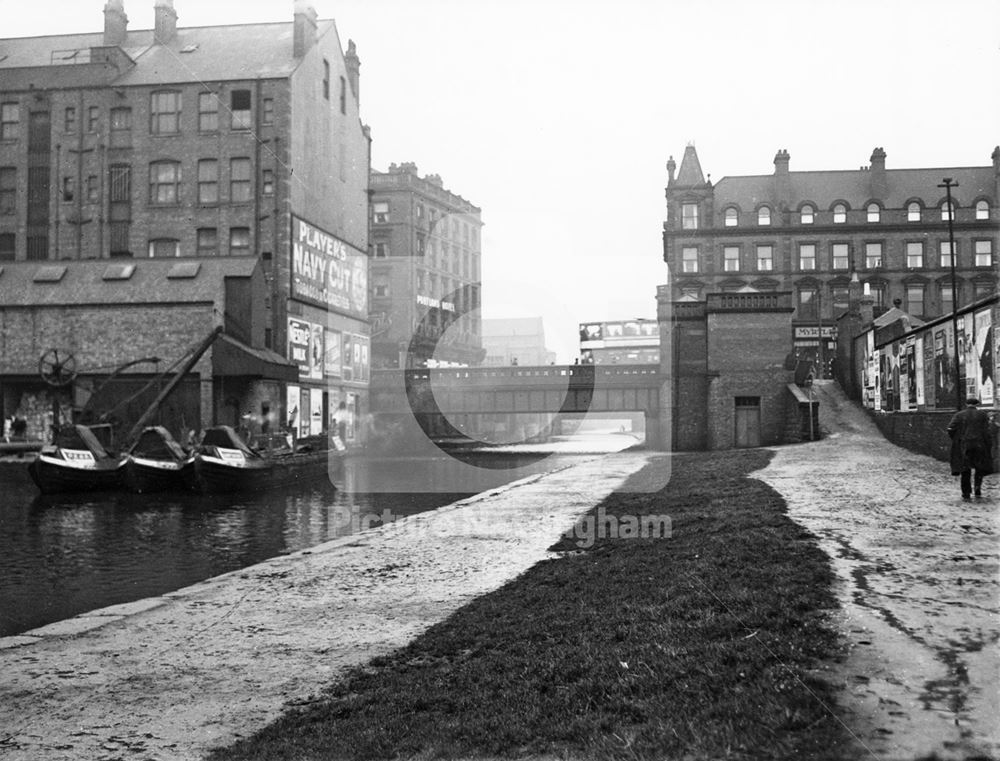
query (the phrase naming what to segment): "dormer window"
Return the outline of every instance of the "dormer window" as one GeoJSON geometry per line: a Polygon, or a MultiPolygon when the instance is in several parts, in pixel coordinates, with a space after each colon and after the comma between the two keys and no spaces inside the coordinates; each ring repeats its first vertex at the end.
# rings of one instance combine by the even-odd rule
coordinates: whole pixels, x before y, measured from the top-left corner
{"type": "Polygon", "coordinates": [[[814,222],[815,208],[811,205],[807,204],[802,206],[800,213],[800,224],[813,224],[814,222]]]}
{"type": "Polygon", "coordinates": [[[698,204],[694,203],[684,203],[682,206],[682,229],[698,229],[698,204]]]}
{"type": "Polygon", "coordinates": [[[725,211],[725,221],[724,223],[726,227],[734,227],[738,225],[738,210],[734,207],[728,207],[725,211]]]}
{"type": "Polygon", "coordinates": [[[880,206],[876,203],[870,203],[867,208],[867,222],[872,223],[878,223],[880,220],[880,206]]]}
{"type": "Polygon", "coordinates": [[[763,206],[758,209],[758,226],[769,226],[771,223],[771,212],[770,208],[766,206],[763,206]]]}
{"type": "Polygon", "coordinates": [[[921,207],[919,203],[915,202],[910,202],[907,206],[907,221],[914,222],[921,222],[921,207]]]}
{"type": "Polygon", "coordinates": [[[837,224],[846,223],[847,219],[847,208],[845,204],[839,203],[833,206],[833,222],[837,224]]]}

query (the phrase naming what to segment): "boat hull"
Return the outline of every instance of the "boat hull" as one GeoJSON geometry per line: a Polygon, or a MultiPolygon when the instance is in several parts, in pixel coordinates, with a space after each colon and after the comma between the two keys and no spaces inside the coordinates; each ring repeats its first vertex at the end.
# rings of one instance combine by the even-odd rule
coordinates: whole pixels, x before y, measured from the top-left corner
{"type": "Polygon", "coordinates": [[[242,463],[202,453],[195,456],[192,465],[186,472],[189,484],[196,490],[204,494],[244,493],[303,483],[336,474],[341,466],[341,457],[334,451],[319,451],[247,459],[242,463]]]}
{"type": "Polygon", "coordinates": [[[124,466],[123,461],[117,459],[101,460],[94,462],[74,463],[46,453],[42,453],[27,467],[32,479],[43,494],[54,494],[58,493],[104,491],[120,489],[123,483],[124,466]]]}
{"type": "Polygon", "coordinates": [[[163,460],[132,455],[126,459],[124,474],[124,481],[129,490],[136,493],[149,493],[167,491],[185,491],[190,489],[183,470],[188,465],[188,461],[163,460]]]}

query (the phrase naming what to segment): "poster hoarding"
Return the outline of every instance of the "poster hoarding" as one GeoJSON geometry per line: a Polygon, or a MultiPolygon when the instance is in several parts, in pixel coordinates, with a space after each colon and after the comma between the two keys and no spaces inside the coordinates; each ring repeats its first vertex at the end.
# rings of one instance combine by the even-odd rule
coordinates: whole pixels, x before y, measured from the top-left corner
{"type": "Polygon", "coordinates": [[[292,214],[291,249],[291,294],[292,298],[323,308],[361,319],[368,319],[368,259],[366,253],[292,214]]]}

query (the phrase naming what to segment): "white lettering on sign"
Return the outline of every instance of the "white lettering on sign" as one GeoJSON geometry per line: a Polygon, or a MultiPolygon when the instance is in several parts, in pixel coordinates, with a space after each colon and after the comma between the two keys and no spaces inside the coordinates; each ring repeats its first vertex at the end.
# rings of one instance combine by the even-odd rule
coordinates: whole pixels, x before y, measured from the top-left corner
{"type": "Polygon", "coordinates": [[[242,451],[235,449],[217,447],[217,450],[221,458],[226,462],[240,465],[245,464],[245,457],[242,451]]]}
{"type": "Polygon", "coordinates": [[[65,459],[69,461],[94,463],[95,459],[92,453],[86,450],[61,449],[62,453],[65,459]]]}

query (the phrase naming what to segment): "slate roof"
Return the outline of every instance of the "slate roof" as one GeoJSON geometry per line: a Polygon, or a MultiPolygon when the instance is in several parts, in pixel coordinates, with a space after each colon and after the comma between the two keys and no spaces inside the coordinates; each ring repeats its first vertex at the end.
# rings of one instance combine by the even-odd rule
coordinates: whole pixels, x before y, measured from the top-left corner
{"type": "Polygon", "coordinates": [[[113,259],[13,262],[4,262],[0,268],[0,303],[5,307],[35,307],[73,305],[111,305],[223,303],[225,277],[249,277],[258,263],[253,257],[213,257],[200,259],[113,259]],[[121,274],[119,268],[130,265],[135,267],[127,279],[105,279],[110,274],[121,274]],[[176,277],[184,268],[197,270],[193,277],[185,276],[176,277]],[[38,280],[48,274],[55,277],[64,270],[57,280],[38,280]]]}
{"type": "MultiPolygon", "coordinates": [[[[153,30],[129,30],[122,48],[137,64],[111,79],[118,86],[164,84],[254,78],[281,78],[289,76],[301,61],[293,57],[293,21],[285,22],[178,28],[176,37],[168,44],[154,44],[153,30]]],[[[76,79],[94,78],[93,68],[69,63],[53,65],[53,53],[57,51],[82,50],[103,46],[103,31],[93,33],[0,39],[0,70],[45,67],[44,71],[21,72],[4,71],[5,89],[10,89],[20,80],[30,79],[35,86],[74,86],[76,79]]],[[[336,29],[334,20],[320,20],[317,27],[317,39],[336,29]]]]}

